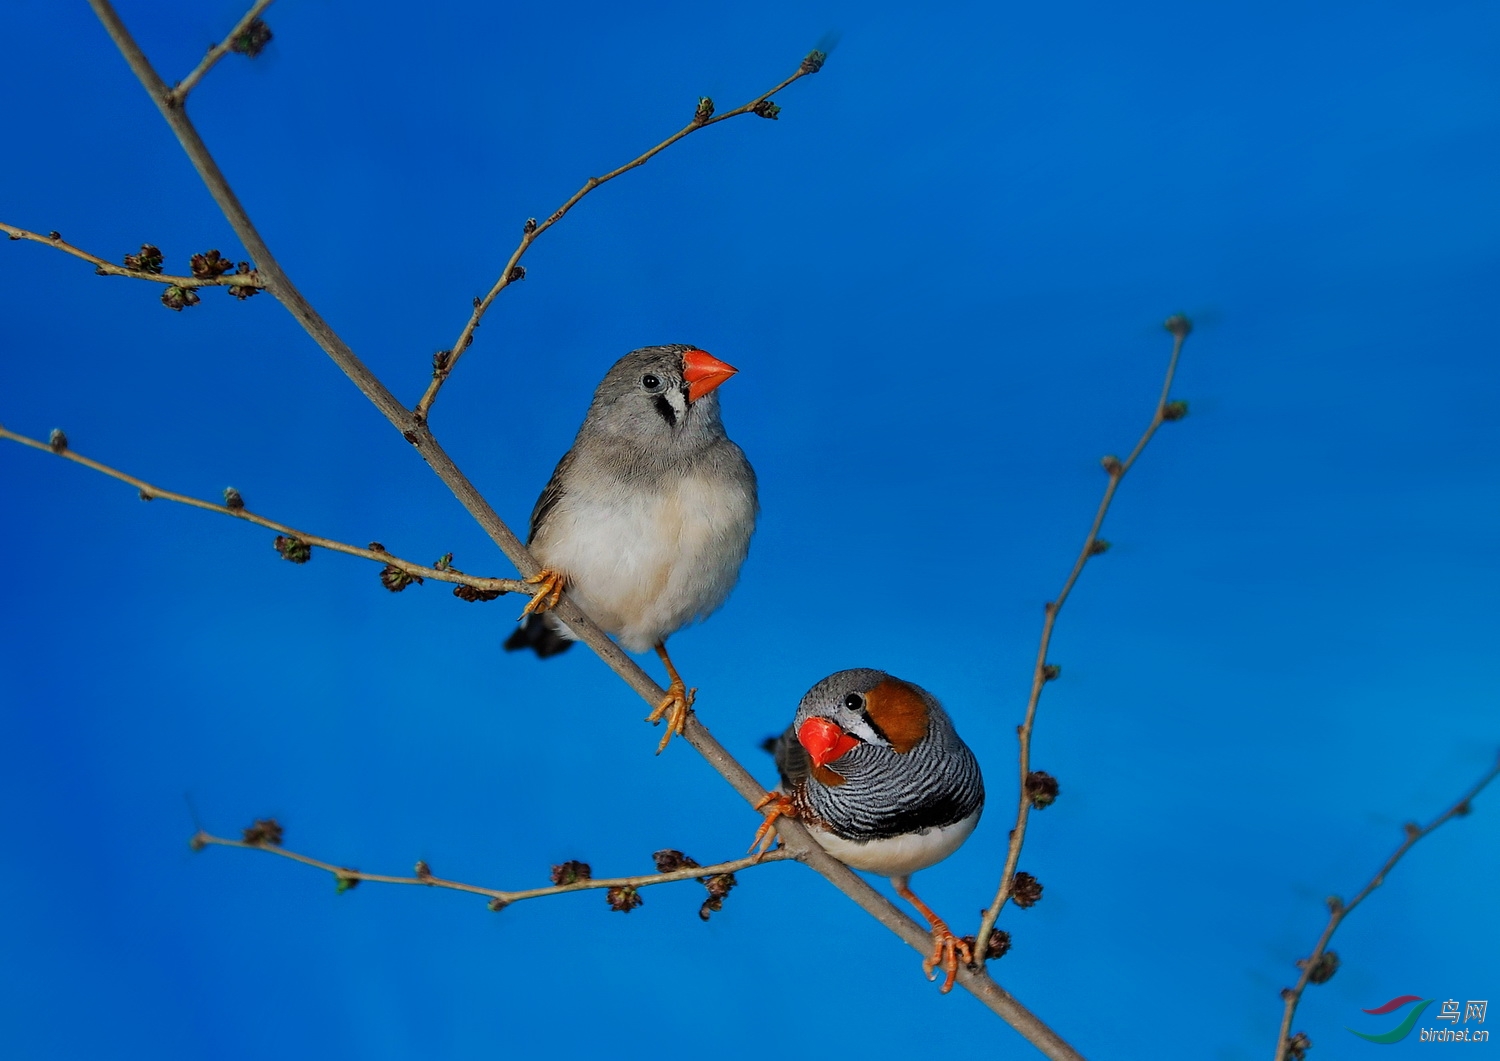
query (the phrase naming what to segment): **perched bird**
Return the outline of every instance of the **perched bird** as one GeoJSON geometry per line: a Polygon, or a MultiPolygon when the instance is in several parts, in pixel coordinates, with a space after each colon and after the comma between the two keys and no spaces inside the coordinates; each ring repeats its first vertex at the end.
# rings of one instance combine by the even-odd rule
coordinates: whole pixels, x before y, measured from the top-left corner
{"type": "Polygon", "coordinates": [[[952,988],[959,960],[972,961],[971,949],[909,889],[909,876],[944,859],[958,849],[976,827],[985,799],[979,764],[937,699],[920,687],[871,668],[839,671],[817,683],[803,698],[791,726],[773,744],[782,790],[767,797],[760,806],[773,805],[752,846],[768,847],[777,817],[797,817],[822,847],[849,866],[890,877],[895,890],[915,906],[931,924],[934,950],[922,966],[931,980],[935,966],[945,969],[944,993],[952,988]]]}
{"type": "Polygon", "coordinates": [[[635,653],[654,647],[666,667],[670,682],[667,695],[648,719],[669,721],[658,754],[675,733],[682,733],[696,690],[688,690],[667,653],[664,640],[678,629],[713,612],[727,599],[745,559],[758,511],[756,476],[740,448],[725,435],[715,390],[738,370],[704,351],[682,344],[637,349],[618,360],[600,383],[572,448],[563,456],[532,511],[528,544],[544,569],[528,581],[541,585],[522,615],[522,624],[503,646],[508,650],[532,648],[542,659],[569,648],[575,634],[549,610],[565,590],[580,608],[625,648],[635,653]]]}

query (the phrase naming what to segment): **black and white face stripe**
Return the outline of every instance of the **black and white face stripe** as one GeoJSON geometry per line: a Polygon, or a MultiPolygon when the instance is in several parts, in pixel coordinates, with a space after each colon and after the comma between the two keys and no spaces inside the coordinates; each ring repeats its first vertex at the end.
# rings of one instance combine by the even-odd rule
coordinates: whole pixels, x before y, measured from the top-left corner
{"type": "Polygon", "coordinates": [[[688,407],[688,388],[684,383],[681,387],[661,390],[653,395],[653,407],[669,428],[675,428],[686,414],[688,407]]]}

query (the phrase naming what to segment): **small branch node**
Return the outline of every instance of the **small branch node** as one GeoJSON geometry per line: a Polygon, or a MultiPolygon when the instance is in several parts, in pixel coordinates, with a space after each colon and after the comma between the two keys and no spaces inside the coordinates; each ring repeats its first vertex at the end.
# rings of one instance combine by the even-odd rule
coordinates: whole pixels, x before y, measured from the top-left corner
{"type": "Polygon", "coordinates": [[[1163,326],[1166,330],[1180,340],[1184,340],[1189,335],[1193,329],[1192,321],[1184,314],[1176,314],[1166,319],[1163,326]]]}
{"type": "Polygon", "coordinates": [[[1100,462],[1102,468],[1111,476],[1118,476],[1122,474],[1124,469],[1122,463],[1119,458],[1113,455],[1105,455],[1100,462]]]}
{"type": "Polygon", "coordinates": [[[758,101],[752,109],[752,113],[760,117],[771,120],[777,120],[782,109],[780,106],[768,99],[758,101]]]}
{"type": "Polygon", "coordinates": [[[694,122],[700,125],[709,120],[712,116],[714,112],[714,103],[710,97],[705,96],[699,98],[694,116],[694,122]]]}
{"type": "Polygon", "coordinates": [[[1111,544],[1108,540],[1102,539],[1096,539],[1089,546],[1088,554],[1090,557],[1101,555],[1110,549],[1111,544]]]}
{"type": "Polygon", "coordinates": [[[50,433],[48,440],[48,446],[52,452],[59,455],[67,451],[69,443],[66,435],[60,428],[54,428],[50,433]]]}
{"type": "Polygon", "coordinates": [[[1054,664],[1047,664],[1042,667],[1041,675],[1044,682],[1050,682],[1058,680],[1061,674],[1061,669],[1060,665],[1054,664]]]}
{"type": "MultiPolygon", "coordinates": [[[[258,819],[242,831],[242,843],[253,846],[281,846],[283,839],[283,827],[275,817],[264,819],[258,819]]],[[[205,835],[200,831],[200,836],[205,835]]]]}
{"type": "Polygon", "coordinates": [[[1161,415],[1162,420],[1169,422],[1178,421],[1186,417],[1189,411],[1189,405],[1187,401],[1181,400],[1174,400],[1163,405],[1161,415]]]}
{"type": "Polygon", "coordinates": [[[311,547],[300,539],[290,535],[277,535],[273,542],[273,546],[284,559],[295,564],[305,564],[311,559],[311,547]]]}
{"type": "Polygon", "coordinates": [[[232,511],[241,511],[245,509],[245,503],[243,498],[239,491],[232,487],[226,487],[223,492],[224,506],[232,511]]]}

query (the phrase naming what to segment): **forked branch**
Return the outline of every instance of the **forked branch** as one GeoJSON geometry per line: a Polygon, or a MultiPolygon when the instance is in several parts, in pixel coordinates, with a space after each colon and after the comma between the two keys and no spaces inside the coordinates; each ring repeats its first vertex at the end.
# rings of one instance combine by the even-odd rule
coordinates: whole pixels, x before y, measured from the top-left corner
{"type": "Polygon", "coordinates": [[[197,66],[170,91],[169,98],[174,105],[181,106],[193,89],[217,62],[233,50],[246,50],[242,43],[256,21],[273,0],[255,0],[248,12],[241,18],[222,41],[211,47],[197,66]]]}
{"type": "Polygon", "coordinates": [[[1327,982],[1338,968],[1337,954],[1327,949],[1335,932],[1344,919],[1384,882],[1386,876],[1413,846],[1452,818],[1464,816],[1470,812],[1472,800],[1500,774],[1500,755],[1497,760],[1487,773],[1454,804],[1424,827],[1412,822],[1405,825],[1403,841],[1367,884],[1346,904],[1336,896],[1328,897],[1329,919],[1311,954],[1296,963],[1302,971],[1294,987],[1283,989],[1284,1010],[1274,1056],[1275,1061],[1284,1061],[1290,1053],[1299,1059],[1311,1044],[1305,1035],[1291,1036],[1291,1026],[1301,997],[1308,984],[1327,982]]]}
{"type": "Polygon", "coordinates": [[[399,571],[409,579],[419,581],[427,579],[464,585],[484,594],[520,593],[533,595],[538,588],[515,579],[473,577],[452,569],[447,558],[441,567],[430,567],[398,558],[381,548],[362,548],[302,531],[251,512],[237,491],[226,490],[226,504],[219,504],[166,490],[73,451],[62,432],[54,432],[50,443],[22,435],[0,426],[0,437],[34,449],[49,452],[135,487],[143,501],[165,500],[234,517],[274,531],[292,541],[290,548],[282,548],[278,538],[278,551],[290,559],[305,559],[307,554],[296,546],[315,547],[377,562],[399,571]]]}
{"type": "Polygon", "coordinates": [[[273,837],[262,827],[275,822],[259,822],[246,833],[260,837],[254,841],[236,840],[218,837],[201,830],[190,839],[190,845],[199,850],[211,845],[262,851],[295,861],[332,874],[342,891],[360,882],[422,886],[463,892],[489,897],[491,910],[498,910],[514,902],[587,890],[639,889],[662,884],[737,873],[760,864],[791,859],[790,853],[782,849],[768,853],[763,859],[751,856],[709,866],[690,865],[674,871],[628,877],[597,879],[581,874],[574,882],[522,890],[502,890],[436,877],[425,862],[417,862],[415,875],[407,877],[369,873],[330,863],[286,849],[280,845],[279,826],[273,837]]]}
{"type": "Polygon", "coordinates": [[[1017,866],[1025,838],[1030,810],[1041,804],[1031,768],[1031,742],[1036,714],[1043,688],[1060,673],[1057,667],[1048,663],[1050,644],[1057,618],[1088,561],[1108,549],[1108,543],[1100,537],[1100,531],[1120,483],[1163,423],[1180,419],[1187,414],[1187,403],[1168,400],[1184,343],[1192,328],[1186,316],[1176,315],[1165,321],[1166,330],[1173,335],[1173,345],[1162,388],[1151,421],[1125,460],[1107,455],[1101,463],[1109,479],[1091,526],[1077,558],[1058,596],[1046,605],[1038,653],[1036,657],[1030,691],[1022,724],[1018,727],[1019,795],[1016,823],[1009,836],[1006,858],[996,895],[982,917],[973,952],[986,955],[989,940],[1004,904],[1014,894],[1017,866]]]}
{"type": "Polygon", "coordinates": [[[0,232],[6,233],[11,240],[26,240],[43,244],[93,264],[97,275],[122,276],[189,289],[208,287],[236,287],[260,290],[265,286],[255,270],[242,273],[230,273],[206,277],[173,275],[115,264],[69,243],[56,232],[41,234],[0,222],[0,232]]]}
{"type": "MultiPolygon", "coordinates": [[[[425,422],[414,418],[302,295],[282,269],[184,111],[172,105],[168,90],[108,0],[89,0],[92,8],[172,130],[241,242],[257,264],[269,290],[361,391],[420,454],[518,569],[526,577],[538,573],[539,564],[437,442],[425,422]]],[[[806,863],[924,958],[930,949],[930,933],[816,843],[797,821],[782,821],[776,827],[792,858],[806,863]]],[[[1079,1054],[981,969],[961,969],[958,982],[1054,1061],[1077,1061],[1079,1054]]],[[[656,707],[666,692],[564,594],[553,612],[648,704],[656,707]]],[[[696,716],[689,715],[684,738],[753,807],[766,795],[764,788],[705,728],[696,716]]]]}
{"type": "Polygon", "coordinates": [[[767,102],[775,95],[799,79],[820,70],[827,56],[816,49],[804,59],[798,70],[777,85],[734,110],[713,117],[712,100],[700,99],[694,118],[683,128],[637,157],[602,176],[590,178],[578,191],[543,221],[529,220],[524,224],[521,240],[508,260],[497,281],[483,298],[475,298],[472,314],[454,344],[435,358],[432,379],[415,408],[414,414],[418,420],[425,421],[440,390],[458,361],[467,350],[483,317],[499,294],[514,281],[524,278],[525,272],[518,264],[534,241],[560,220],[590,192],[628,171],[642,165],[663,150],[694,132],[726,120],[749,113],[775,118],[780,109],[767,102]]]}

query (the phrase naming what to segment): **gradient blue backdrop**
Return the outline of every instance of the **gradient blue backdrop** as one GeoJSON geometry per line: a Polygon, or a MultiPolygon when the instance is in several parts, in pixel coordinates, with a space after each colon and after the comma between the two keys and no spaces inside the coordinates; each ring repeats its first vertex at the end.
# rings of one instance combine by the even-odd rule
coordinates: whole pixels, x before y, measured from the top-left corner
{"type": "MultiPolygon", "coordinates": [[[[1014,740],[1044,601],[1056,592],[1103,486],[1098,457],[1128,448],[1148,417],[1170,342],[1158,321],[1181,309],[1199,319],[1177,386],[1193,415],[1165,431],[1126,484],[1106,533],[1116,547],[1088,572],[1062,622],[1035,751],[1064,794],[1037,819],[1022,864],[1046,884],[1040,906],[1004,915],[1016,943],[996,975],[1088,1056],[1262,1058],[1272,1051],[1282,988],[1324,924],[1324,896],[1352,893],[1397,844],[1402,821],[1432,816],[1480,774],[1500,744],[1495,306],[1500,224],[1500,10],[1488,3],[897,5],[344,4],[282,0],[262,59],[228,59],[194,95],[191,112],[284,265],[361,356],[409,403],[532,216],[681,125],[702,93],[729,108],[778,81],[830,29],[843,35],[824,72],[789,89],[779,123],[746,117],[708,130],[597,193],[539,242],[442,397],[434,429],[499,510],[519,528],[607,365],[644,343],[696,342],[743,369],[723,393],[727,425],[760,470],[764,515],[740,586],[722,613],[672,641],[708,726],[767,778],[758,741],[784,724],[805,688],[837,667],[879,665],[938,692],[981,757],[991,784],[990,813],[964,851],[917,879],[925,897],[961,924],[992,894],[1013,801],[1014,740]]],[[[7,824],[0,869],[0,1052],[19,1058],[657,1057],[685,1048],[730,1061],[800,1050],[906,1058],[936,1047],[1027,1057],[1031,1049],[966,996],[939,997],[907,950],[816,877],[789,865],[747,872],[721,915],[700,924],[696,885],[655,890],[627,917],[592,893],[492,912],[464,896],[370,885],[338,897],[328,877],[252,852],[187,850],[195,819],[223,834],[274,813],[295,848],[372,871],[405,872],[419,856],[441,874],[514,888],[544,882],[550,863],[582,857],[603,873],[646,871],[653,849],[677,846],[706,861],[740,853],[758,819],[683,745],[656,760],[642,705],[586,651],[544,663],[498,653],[519,603],[462,604],[437,584],[389,595],[369,564],[320,552],[305,568],[281,562],[263,531],[161,502],[35,452],[0,444],[0,792],[7,824]]],[[[61,425],[79,451],[199,497],[236,485],[254,510],[325,535],[504,575],[505,562],[411,451],[269,297],[166,312],[153,285],[94,278],[86,265],[31,243],[0,245],[0,422],[38,437],[61,425]]],[[[83,3],[13,0],[2,8],[0,217],[117,257],[151,240],[180,272],[192,251],[239,249],[165,127],[83,3]]],[[[1387,1056],[1343,1030],[1395,994],[1500,1000],[1500,799],[1493,793],[1414,853],[1339,936],[1344,968],[1298,1016],[1321,1057],[1387,1056]]],[[[134,2],[121,10],[166,78],[179,78],[242,11],[241,4],[134,2]]]]}

